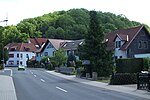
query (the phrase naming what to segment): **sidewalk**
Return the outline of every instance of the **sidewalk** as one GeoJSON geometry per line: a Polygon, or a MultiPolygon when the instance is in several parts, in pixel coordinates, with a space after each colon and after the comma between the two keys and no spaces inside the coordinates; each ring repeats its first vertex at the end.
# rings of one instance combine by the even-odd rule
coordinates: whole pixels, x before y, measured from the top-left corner
{"type": "Polygon", "coordinates": [[[8,76],[0,75],[0,100],[17,100],[16,94],[13,81],[12,78],[13,77],[8,76]]]}
{"type": "Polygon", "coordinates": [[[144,90],[137,90],[136,85],[109,85],[106,83],[99,82],[95,81],[85,80],[87,79],[76,78],[75,75],[66,75],[59,73],[57,73],[53,71],[45,71],[51,74],[55,75],[59,77],[61,77],[65,79],[71,80],[72,81],[81,83],[89,85],[98,87],[107,89],[115,91],[129,94],[137,96],[148,99],[150,99],[150,92],[148,92],[144,90]]]}

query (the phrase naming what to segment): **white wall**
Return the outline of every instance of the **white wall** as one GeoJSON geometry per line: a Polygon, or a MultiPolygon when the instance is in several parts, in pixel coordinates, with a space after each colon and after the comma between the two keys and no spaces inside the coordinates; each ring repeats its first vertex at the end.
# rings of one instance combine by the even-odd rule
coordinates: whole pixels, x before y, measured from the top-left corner
{"type": "Polygon", "coordinates": [[[134,57],[137,58],[150,58],[150,54],[135,54],[134,57]]]}
{"type": "Polygon", "coordinates": [[[20,51],[16,52],[18,51],[12,51],[14,52],[9,52],[9,54],[14,54],[14,57],[13,58],[9,58],[7,62],[6,61],[6,66],[18,66],[17,63],[18,60],[20,65],[20,62],[22,62],[22,65],[27,66],[26,61],[28,60],[27,55],[28,54],[30,60],[34,55],[35,58],[35,53],[31,52],[18,52],[20,51]],[[11,64],[10,61],[14,61],[15,62],[11,64]],[[17,57],[17,54],[19,54],[19,57],[17,57]],[[21,59],[21,55],[22,53],[22,57],[21,59]]]}
{"type": "MultiPolygon", "coordinates": [[[[127,52],[125,51],[120,50],[120,48],[116,48],[115,46],[115,51],[114,56],[117,56],[117,58],[121,58],[119,57],[122,56],[122,58],[127,58],[127,52]]],[[[121,47],[123,45],[125,41],[122,41],[117,37],[115,41],[115,44],[117,40],[118,41],[121,41],[121,47]]],[[[115,45],[116,47],[116,43],[115,45]]]]}

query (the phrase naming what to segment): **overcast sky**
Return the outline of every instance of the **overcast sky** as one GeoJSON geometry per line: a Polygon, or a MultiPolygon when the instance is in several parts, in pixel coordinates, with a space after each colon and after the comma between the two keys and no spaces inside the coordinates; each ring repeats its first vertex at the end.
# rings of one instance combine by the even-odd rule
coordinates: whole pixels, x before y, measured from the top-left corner
{"type": "MultiPolygon", "coordinates": [[[[84,8],[89,10],[93,10],[105,12],[111,12],[118,15],[121,14],[125,15],[125,16],[131,20],[132,20],[147,24],[150,26],[150,0],[0,0],[0,21],[5,19],[8,14],[8,25],[15,25],[25,18],[31,18],[43,15],[44,14],[45,14],[56,11],[67,10],[74,8],[84,8]]],[[[4,25],[6,24],[1,22],[0,25],[4,25]]]]}

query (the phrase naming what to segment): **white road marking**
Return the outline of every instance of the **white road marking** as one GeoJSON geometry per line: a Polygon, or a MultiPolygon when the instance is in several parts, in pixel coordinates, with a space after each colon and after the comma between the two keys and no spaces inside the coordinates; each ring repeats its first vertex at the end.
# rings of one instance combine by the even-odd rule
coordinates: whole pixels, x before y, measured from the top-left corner
{"type": "Polygon", "coordinates": [[[36,77],[36,75],[33,76],[36,77]]]}
{"type": "Polygon", "coordinates": [[[12,69],[3,69],[6,70],[10,70],[10,76],[12,77],[13,76],[13,72],[12,69]]]}
{"type": "Polygon", "coordinates": [[[61,88],[57,86],[56,85],[56,89],[58,89],[66,93],[69,91],[65,91],[67,90],[61,88]]]}
{"type": "Polygon", "coordinates": [[[32,70],[31,72],[30,70],[31,74],[33,74],[32,70]]]}
{"type": "Polygon", "coordinates": [[[39,79],[43,82],[45,82],[45,80],[41,79],[39,79]]]}

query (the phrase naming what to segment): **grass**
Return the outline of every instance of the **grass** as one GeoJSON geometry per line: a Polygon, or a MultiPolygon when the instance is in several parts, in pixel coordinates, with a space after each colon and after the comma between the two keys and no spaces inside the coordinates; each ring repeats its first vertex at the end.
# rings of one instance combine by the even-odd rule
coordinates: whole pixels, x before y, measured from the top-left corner
{"type": "Polygon", "coordinates": [[[98,82],[109,83],[111,81],[109,80],[97,80],[98,82]]]}
{"type": "Polygon", "coordinates": [[[110,83],[110,78],[104,78],[97,80],[98,82],[109,83],[110,83]]]}

